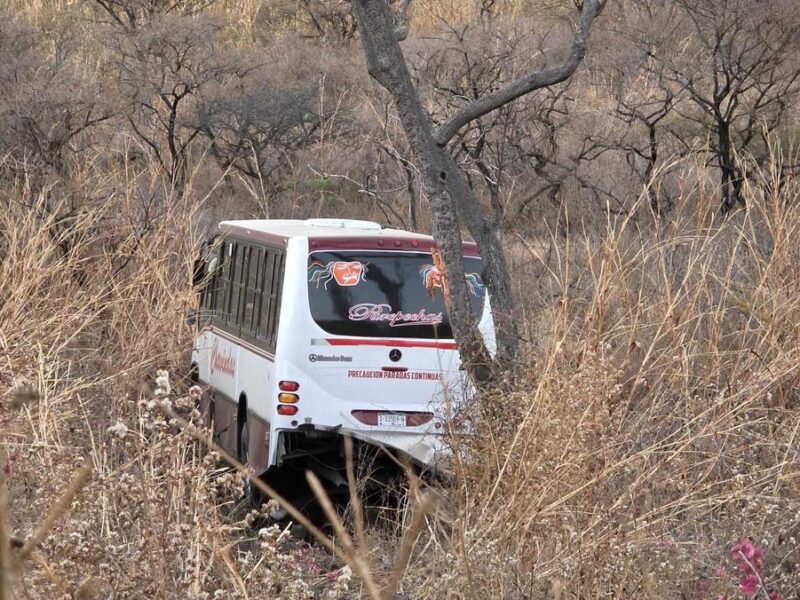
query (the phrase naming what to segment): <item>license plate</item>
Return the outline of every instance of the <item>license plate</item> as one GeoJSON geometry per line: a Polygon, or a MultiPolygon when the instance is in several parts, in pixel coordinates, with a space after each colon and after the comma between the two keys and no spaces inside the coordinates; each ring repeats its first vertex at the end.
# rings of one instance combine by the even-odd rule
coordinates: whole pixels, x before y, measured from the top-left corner
{"type": "Polygon", "coordinates": [[[385,427],[390,427],[394,428],[406,426],[406,415],[400,414],[380,413],[378,416],[378,426],[385,427]]]}

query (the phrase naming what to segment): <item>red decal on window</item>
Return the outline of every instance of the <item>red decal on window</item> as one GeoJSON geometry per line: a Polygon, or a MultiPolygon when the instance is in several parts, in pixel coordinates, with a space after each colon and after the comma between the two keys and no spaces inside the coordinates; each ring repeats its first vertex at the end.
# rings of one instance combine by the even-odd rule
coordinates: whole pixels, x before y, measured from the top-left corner
{"type": "MultiPolygon", "coordinates": [[[[436,249],[432,249],[433,264],[422,265],[419,270],[424,284],[431,298],[436,299],[437,295],[437,289],[442,289],[445,300],[449,300],[449,291],[444,272],[444,267],[440,252],[436,249]]],[[[468,291],[473,295],[478,296],[484,287],[481,277],[478,273],[466,273],[465,275],[468,291]]]]}
{"type": "Polygon", "coordinates": [[[423,265],[420,269],[423,278],[423,282],[431,298],[436,299],[437,295],[437,288],[442,290],[445,301],[449,300],[449,291],[445,277],[445,271],[440,251],[432,247],[431,252],[433,263],[432,265],[423,265]]]}
{"type": "Polygon", "coordinates": [[[317,288],[321,283],[326,290],[330,281],[334,280],[341,286],[354,286],[365,280],[367,269],[367,263],[363,263],[356,261],[347,262],[345,261],[334,261],[324,264],[319,261],[314,261],[308,266],[309,278],[309,282],[315,283],[317,288]]]}

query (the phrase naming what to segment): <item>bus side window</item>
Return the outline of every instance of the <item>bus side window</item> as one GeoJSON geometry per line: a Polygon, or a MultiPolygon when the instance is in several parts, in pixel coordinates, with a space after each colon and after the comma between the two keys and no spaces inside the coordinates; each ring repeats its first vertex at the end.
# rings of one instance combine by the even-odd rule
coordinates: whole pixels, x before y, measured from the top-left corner
{"type": "Polygon", "coordinates": [[[237,282],[241,275],[242,248],[238,243],[230,242],[231,246],[231,251],[229,255],[228,280],[228,291],[225,312],[225,316],[226,322],[230,325],[235,325],[239,298],[237,282]]]}
{"type": "Polygon", "coordinates": [[[262,268],[263,285],[262,290],[261,311],[258,328],[258,337],[269,342],[270,338],[269,336],[271,323],[270,320],[270,313],[273,302],[272,297],[272,284],[276,253],[271,250],[266,250],[264,264],[262,268]]]}
{"type": "Polygon", "coordinates": [[[225,255],[215,240],[217,236],[213,236],[210,240],[204,243],[204,248],[194,265],[193,284],[200,294],[200,315],[201,322],[206,323],[212,318],[215,310],[217,290],[220,278],[220,259],[225,255]]]}
{"type": "Polygon", "coordinates": [[[258,337],[259,329],[259,325],[261,317],[261,309],[263,298],[264,278],[263,273],[264,269],[264,265],[268,256],[268,250],[264,248],[259,248],[259,258],[254,275],[253,290],[254,296],[252,316],[250,324],[249,332],[252,337],[258,337]]]}
{"type": "Polygon", "coordinates": [[[236,317],[236,324],[237,328],[242,329],[245,318],[246,297],[246,284],[248,275],[250,258],[251,247],[247,246],[241,246],[242,256],[240,265],[241,269],[240,275],[237,279],[238,295],[238,301],[236,317]]]}
{"type": "Polygon", "coordinates": [[[220,250],[220,264],[217,278],[215,286],[213,311],[215,321],[223,323],[227,320],[228,305],[231,288],[230,284],[231,270],[234,248],[234,244],[227,240],[222,246],[220,250]]]}
{"type": "Polygon", "coordinates": [[[280,309],[282,286],[285,262],[285,253],[278,253],[275,257],[275,262],[271,290],[272,299],[270,311],[271,332],[269,342],[270,346],[274,347],[277,341],[278,321],[280,313],[280,309]]]}
{"type": "Polygon", "coordinates": [[[215,253],[215,257],[209,262],[209,266],[212,270],[211,279],[209,283],[208,294],[208,305],[207,307],[209,318],[213,319],[218,317],[221,313],[220,300],[225,289],[224,276],[224,269],[226,254],[226,244],[222,243],[215,253]]]}
{"type": "Polygon", "coordinates": [[[246,283],[244,288],[245,292],[244,313],[241,322],[243,333],[252,336],[256,336],[256,324],[258,320],[257,305],[257,293],[259,282],[259,269],[261,261],[262,249],[258,247],[252,247],[248,250],[249,254],[246,283]]]}

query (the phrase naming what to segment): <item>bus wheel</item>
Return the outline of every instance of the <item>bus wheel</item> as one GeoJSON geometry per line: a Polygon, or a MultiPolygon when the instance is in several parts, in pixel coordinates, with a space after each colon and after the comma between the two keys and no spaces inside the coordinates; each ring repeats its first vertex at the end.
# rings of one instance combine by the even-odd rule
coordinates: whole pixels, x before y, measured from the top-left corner
{"type": "MultiPolygon", "coordinates": [[[[239,420],[238,445],[238,461],[247,468],[249,457],[249,431],[246,412],[239,420]]],[[[263,495],[255,484],[250,476],[247,476],[244,481],[243,488],[244,498],[254,507],[260,508],[263,501],[263,495]]]]}
{"type": "Polygon", "coordinates": [[[192,385],[197,385],[199,382],[199,369],[197,364],[192,364],[190,369],[189,376],[189,380],[192,385]]]}

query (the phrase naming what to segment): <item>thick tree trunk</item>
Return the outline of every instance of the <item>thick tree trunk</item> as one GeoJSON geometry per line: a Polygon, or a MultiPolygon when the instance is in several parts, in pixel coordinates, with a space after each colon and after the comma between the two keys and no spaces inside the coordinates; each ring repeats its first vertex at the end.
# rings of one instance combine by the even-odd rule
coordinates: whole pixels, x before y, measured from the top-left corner
{"type": "Polygon", "coordinates": [[[501,365],[512,367],[517,358],[519,337],[517,324],[516,305],[511,286],[511,275],[507,264],[506,257],[498,236],[498,228],[487,218],[474,193],[469,187],[464,177],[448,153],[442,151],[448,159],[452,170],[451,185],[456,198],[460,199],[460,206],[464,221],[472,236],[478,245],[485,265],[484,276],[492,305],[492,313],[495,325],[497,349],[496,358],[501,365]]]}
{"type": "MultiPolygon", "coordinates": [[[[353,5],[370,73],[392,95],[409,144],[416,158],[424,187],[432,207],[433,221],[433,234],[443,259],[449,292],[448,310],[456,341],[465,364],[473,378],[479,385],[493,379],[498,367],[487,350],[471,310],[469,292],[465,281],[458,201],[459,196],[466,193],[474,200],[472,193],[449,154],[439,146],[433,136],[431,122],[422,106],[396,39],[392,19],[387,4],[382,0],[354,0],[353,5]]],[[[488,265],[500,243],[489,248],[488,257],[480,239],[476,239],[488,265]]],[[[487,286],[493,302],[497,302],[493,296],[494,277],[488,277],[487,286]]],[[[470,215],[468,222],[473,223],[476,216],[470,215]]],[[[498,326],[498,337],[502,336],[498,326]]],[[[507,299],[501,296],[499,302],[507,299]]]]}
{"type": "Polygon", "coordinates": [[[538,72],[530,73],[468,104],[442,124],[435,133],[414,86],[398,42],[406,34],[405,23],[394,22],[386,0],[353,0],[352,4],[370,73],[391,95],[421,174],[422,182],[431,202],[433,213],[433,234],[440,248],[450,291],[449,312],[459,350],[473,377],[478,384],[494,378],[504,368],[515,366],[518,347],[518,332],[510,274],[497,231],[498,225],[486,216],[476,197],[446,148],[448,143],[464,125],[530,92],[564,81],[572,75],[585,56],[591,24],[605,5],[605,0],[584,0],[580,5],[580,15],[569,53],[561,64],[538,72]],[[468,293],[464,275],[460,228],[462,218],[478,245],[485,264],[484,274],[492,305],[497,345],[495,360],[489,355],[470,309],[468,293]]]}

